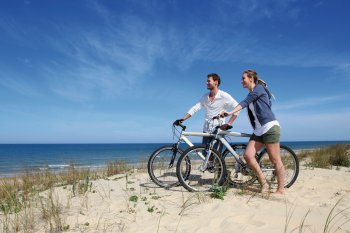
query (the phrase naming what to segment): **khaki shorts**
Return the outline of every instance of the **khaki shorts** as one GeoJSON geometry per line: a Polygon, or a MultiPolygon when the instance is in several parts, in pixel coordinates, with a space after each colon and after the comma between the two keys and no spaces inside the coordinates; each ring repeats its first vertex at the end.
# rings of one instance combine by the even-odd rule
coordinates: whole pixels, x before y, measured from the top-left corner
{"type": "Polygon", "coordinates": [[[276,125],[271,128],[264,134],[260,136],[256,136],[254,133],[250,138],[250,140],[251,140],[263,143],[264,144],[270,144],[279,143],[280,141],[280,127],[276,125]]]}

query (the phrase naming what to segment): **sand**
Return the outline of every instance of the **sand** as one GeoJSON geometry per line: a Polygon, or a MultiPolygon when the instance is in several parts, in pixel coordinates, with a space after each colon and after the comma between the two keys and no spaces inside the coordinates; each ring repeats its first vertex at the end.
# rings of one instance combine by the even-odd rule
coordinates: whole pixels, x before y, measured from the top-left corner
{"type": "MultiPolygon", "coordinates": [[[[151,182],[146,173],[136,170],[128,176],[118,175],[104,179],[93,181],[87,192],[79,194],[76,189],[74,193],[71,186],[56,187],[52,198],[60,209],[59,219],[66,232],[201,232],[301,232],[299,228],[302,224],[303,218],[307,213],[302,232],[323,232],[332,209],[336,205],[332,216],[336,216],[330,224],[331,230],[326,232],[350,232],[350,208],[350,191],[350,168],[344,168],[339,170],[311,169],[301,167],[299,177],[292,187],[286,190],[286,195],[277,195],[263,196],[259,193],[233,188],[229,189],[223,200],[211,198],[209,194],[197,193],[190,193],[181,187],[177,187],[167,190],[158,187],[151,182]],[[137,201],[129,201],[134,197],[137,201]]],[[[48,221],[35,219],[35,232],[48,232],[49,227],[48,221]]],[[[42,192],[41,196],[46,197],[49,192],[42,192]]],[[[40,210],[36,214],[40,215],[40,210]]]]}

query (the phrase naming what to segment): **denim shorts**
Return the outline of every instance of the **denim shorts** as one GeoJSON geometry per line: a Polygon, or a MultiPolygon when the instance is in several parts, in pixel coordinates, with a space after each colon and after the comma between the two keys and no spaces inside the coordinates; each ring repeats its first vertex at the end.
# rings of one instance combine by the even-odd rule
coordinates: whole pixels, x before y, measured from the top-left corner
{"type": "Polygon", "coordinates": [[[270,144],[279,143],[280,141],[280,126],[276,125],[274,125],[274,126],[267,131],[267,132],[260,136],[256,136],[254,133],[250,138],[250,140],[251,140],[263,143],[264,144],[270,144]]]}

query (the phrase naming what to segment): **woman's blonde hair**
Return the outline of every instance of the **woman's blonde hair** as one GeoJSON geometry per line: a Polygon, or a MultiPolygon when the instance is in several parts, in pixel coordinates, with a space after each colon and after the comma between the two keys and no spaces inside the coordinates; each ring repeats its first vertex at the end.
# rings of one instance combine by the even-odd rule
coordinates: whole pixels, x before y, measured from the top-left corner
{"type": "Polygon", "coordinates": [[[265,81],[259,78],[258,73],[255,71],[251,69],[249,69],[245,71],[244,70],[243,75],[245,72],[249,78],[253,78],[255,83],[257,84],[258,83],[262,85],[265,89],[269,96],[269,98],[273,97],[275,99],[274,95],[271,93],[270,92],[267,88],[268,87],[265,81]]]}
{"type": "Polygon", "coordinates": [[[267,87],[267,85],[265,81],[259,78],[259,77],[256,71],[250,69],[245,71],[242,73],[248,74],[246,75],[250,78],[253,78],[255,83],[258,83],[264,86],[265,87],[267,87]]]}

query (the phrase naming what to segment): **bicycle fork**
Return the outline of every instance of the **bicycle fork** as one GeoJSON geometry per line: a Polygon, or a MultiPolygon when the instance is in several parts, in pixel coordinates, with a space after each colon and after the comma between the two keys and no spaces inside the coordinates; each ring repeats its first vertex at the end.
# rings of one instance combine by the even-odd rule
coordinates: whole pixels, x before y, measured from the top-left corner
{"type": "Polygon", "coordinates": [[[203,172],[208,168],[209,159],[212,153],[212,149],[217,141],[216,139],[215,139],[206,146],[206,154],[204,157],[201,152],[198,152],[198,153],[200,156],[205,158],[203,163],[204,164],[200,165],[199,169],[202,173],[203,172]]]}
{"type": "Polygon", "coordinates": [[[203,172],[207,169],[208,165],[209,158],[211,154],[211,151],[208,151],[207,154],[207,156],[206,156],[204,161],[202,165],[200,165],[199,169],[202,173],[203,172]]]}
{"type": "Polygon", "coordinates": [[[180,141],[174,144],[173,145],[172,152],[173,152],[168,168],[169,169],[173,167],[177,152],[181,142],[180,141]]]}

